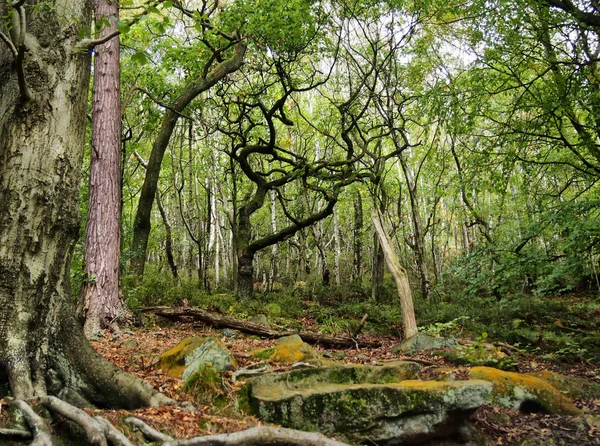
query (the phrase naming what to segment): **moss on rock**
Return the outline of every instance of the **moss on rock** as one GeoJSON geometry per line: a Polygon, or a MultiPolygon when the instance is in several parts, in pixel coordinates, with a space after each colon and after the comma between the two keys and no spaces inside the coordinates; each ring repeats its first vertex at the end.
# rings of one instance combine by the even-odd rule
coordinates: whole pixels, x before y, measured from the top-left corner
{"type": "Polygon", "coordinates": [[[578,415],[582,412],[566,397],[558,390],[546,381],[535,376],[503,371],[489,367],[473,367],[470,372],[470,377],[484,380],[492,383],[494,387],[491,397],[491,402],[516,410],[531,412],[540,411],[551,414],[578,415]]]}
{"type": "Polygon", "coordinates": [[[275,362],[290,364],[300,362],[305,362],[317,365],[321,365],[321,360],[315,350],[301,339],[299,335],[293,335],[278,339],[273,347],[259,350],[252,353],[256,358],[265,359],[275,362]]]}

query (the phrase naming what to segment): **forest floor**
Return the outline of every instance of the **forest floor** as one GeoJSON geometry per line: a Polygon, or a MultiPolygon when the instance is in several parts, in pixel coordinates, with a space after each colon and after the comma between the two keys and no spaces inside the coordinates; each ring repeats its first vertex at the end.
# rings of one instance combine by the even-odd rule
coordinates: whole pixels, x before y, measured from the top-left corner
{"type": "MultiPolygon", "coordinates": [[[[161,323],[149,328],[125,330],[120,338],[106,337],[93,343],[94,348],[103,356],[128,372],[147,380],[156,388],[168,396],[180,401],[193,401],[193,396],[185,393],[181,380],[168,376],[156,367],[158,357],[185,337],[203,335],[215,336],[221,339],[236,357],[240,366],[247,366],[253,361],[249,353],[257,349],[271,346],[274,341],[238,334],[236,338],[223,337],[220,331],[195,323],[161,323]]],[[[600,445],[600,427],[599,418],[535,414],[526,414],[497,407],[483,406],[472,417],[472,423],[476,430],[477,444],[506,445],[600,445]]],[[[229,403],[217,408],[213,405],[196,405],[200,410],[197,414],[173,407],[148,408],[129,412],[123,411],[95,411],[122,427],[120,421],[127,415],[134,415],[155,428],[179,438],[186,438],[217,433],[238,431],[262,424],[256,418],[240,416],[233,407],[236,392],[242,384],[231,382],[226,375],[225,380],[229,403]]],[[[325,352],[350,364],[377,364],[404,356],[391,353],[391,347],[399,342],[398,338],[375,335],[361,335],[362,338],[382,341],[382,347],[375,349],[359,349],[335,350],[315,347],[321,355],[325,352]]],[[[521,353],[517,355],[520,372],[551,370],[562,374],[588,378],[600,383],[600,367],[586,363],[555,363],[531,354],[521,353]]],[[[585,411],[586,415],[600,416],[600,400],[574,400],[577,406],[585,411]]],[[[440,366],[447,365],[440,356],[433,357],[422,353],[411,357],[440,366]]],[[[461,378],[461,367],[456,374],[461,378]]],[[[465,378],[468,372],[463,368],[465,378]]]]}

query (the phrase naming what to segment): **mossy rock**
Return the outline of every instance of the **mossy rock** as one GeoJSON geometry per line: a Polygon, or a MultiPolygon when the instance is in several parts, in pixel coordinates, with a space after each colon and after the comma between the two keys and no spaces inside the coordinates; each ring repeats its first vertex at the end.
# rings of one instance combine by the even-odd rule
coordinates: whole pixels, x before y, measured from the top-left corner
{"type": "Polygon", "coordinates": [[[321,360],[316,352],[310,345],[306,343],[297,335],[293,335],[278,339],[273,347],[259,350],[253,352],[253,356],[260,359],[264,359],[275,362],[290,364],[301,362],[317,365],[321,365],[321,360]]]}
{"type": "Polygon", "coordinates": [[[451,337],[447,338],[435,337],[422,333],[418,333],[399,344],[391,348],[392,353],[397,353],[412,354],[420,351],[444,348],[449,347],[453,347],[457,345],[457,341],[451,337]]]}
{"type": "Polygon", "coordinates": [[[552,371],[545,370],[539,372],[531,373],[530,375],[537,377],[546,381],[551,385],[570,398],[596,399],[600,399],[600,384],[588,379],[577,377],[563,375],[552,371]]]}
{"type": "Polygon", "coordinates": [[[161,355],[159,361],[159,368],[172,377],[181,378],[185,379],[208,364],[216,371],[220,373],[237,368],[237,363],[223,343],[215,338],[209,337],[190,337],[184,339],[174,347],[161,355]]]}
{"type": "Polygon", "coordinates": [[[542,412],[551,414],[572,415],[578,415],[582,413],[573,403],[558,390],[546,381],[531,375],[503,371],[489,367],[473,367],[470,372],[470,377],[491,382],[494,387],[491,397],[491,403],[500,405],[513,410],[520,410],[526,412],[542,412]]]}
{"type": "Polygon", "coordinates": [[[465,347],[461,346],[444,352],[443,356],[446,361],[452,364],[462,366],[486,366],[508,371],[515,371],[518,366],[518,362],[513,358],[498,348],[490,344],[473,347],[465,347]]]}
{"type": "Polygon", "coordinates": [[[316,431],[355,443],[368,442],[397,444],[398,438],[405,442],[422,441],[433,437],[449,435],[457,432],[466,416],[479,407],[487,400],[492,389],[491,383],[479,380],[447,382],[404,380],[404,376],[417,374],[419,368],[415,363],[399,363],[380,366],[348,366],[295,371],[265,375],[251,379],[240,393],[240,407],[264,421],[302,430],[316,431]]]}

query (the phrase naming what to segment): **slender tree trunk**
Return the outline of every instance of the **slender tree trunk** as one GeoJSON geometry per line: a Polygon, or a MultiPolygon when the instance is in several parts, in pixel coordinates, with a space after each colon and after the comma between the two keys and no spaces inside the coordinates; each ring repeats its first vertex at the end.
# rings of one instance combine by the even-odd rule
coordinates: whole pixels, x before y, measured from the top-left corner
{"type": "Polygon", "coordinates": [[[340,231],[338,213],[334,211],[333,220],[334,230],[334,272],[335,282],[338,287],[341,283],[341,279],[340,262],[341,254],[340,231]]]}
{"type": "Polygon", "coordinates": [[[157,191],[156,199],[158,208],[165,228],[165,248],[167,260],[172,274],[175,279],[179,278],[178,277],[178,271],[177,266],[174,259],[173,252],[172,228],[169,222],[166,212],[162,203],[161,195],[159,191],[157,191]]]}
{"type": "Polygon", "coordinates": [[[139,200],[138,207],[134,223],[134,229],[131,266],[135,274],[142,276],[144,271],[148,241],[151,227],[150,217],[157,187],[162,161],[167,147],[181,112],[201,93],[207,90],[228,74],[236,71],[242,65],[247,45],[245,41],[241,41],[236,45],[234,53],[231,58],[223,61],[206,74],[191,81],[165,112],[162,122],[160,131],[153,145],[146,173],[139,200]]]}
{"type": "Polygon", "coordinates": [[[237,234],[238,238],[237,245],[237,294],[238,298],[243,299],[251,298],[253,294],[254,272],[254,268],[253,264],[254,258],[254,252],[249,249],[251,235],[250,220],[250,216],[245,209],[241,209],[238,215],[237,234]]]}
{"type": "Polygon", "coordinates": [[[407,161],[405,152],[401,152],[398,156],[400,161],[407,185],[409,193],[411,212],[411,217],[413,228],[413,237],[409,244],[415,256],[415,261],[420,281],[421,294],[424,299],[429,300],[430,282],[429,275],[425,261],[425,243],[419,208],[419,204],[417,186],[414,176],[407,161]]]}
{"type": "Polygon", "coordinates": [[[388,268],[395,279],[402,309],[404,336],[406,340],[418,332],[414,310],[412,291],[406,270],[400,264],[392,247],[389,239],[383,227],[380,213],[375,212],[372,219],[377,234],[380,240],[380,243],[383,250],[388,268]]]}
{"type": "Polygon", "coordinates": [[[361,276],[362,270],[361,271],[362,259],[362,239],[363,217],[362,201],[360,192],[357,192],[354,201],[354,220],[353,243],[354,250],[353,265],[353,271],[352,276],[353,280],[361,280],[361,276]]]}
{"type": "MultiPolygon", "coordinates": [[[[69,269],[73,246],[79,231],[79,196],[90,67],[89,52],[76,47],[79,31],[89,29],[90,4],[84,0],[46,2],[46,7],[35,9],[27,2],[22,8],[21,19],[29,21],[23,41],[27,48],[23,62],[24,80],[32,83],[23,87],[13,56],[4,43],[0,42],[0,190],[0,377],[7,377],[13,398],[29,399],[50,394],[59,394],[66,389],[102,406],[133,407],[163,402],[167,399],[154,392],[147,384],[117,369],[92,349],[75,317],[75,309],[71,298],[69,269]]],[[[0,17],[17,12],[6,2],[0,2],[0,17]]],[[[0,32],[8,32],[0,22],[0,32]]]]}
{"type": "MultiPolygon", "coordinates": [[[[85,267],[86,281],[83,287],[80,304],[81,312],[85,319],[84,330],[87,336],[98,336],[101,330],[117,320],[122,314],[124,307],[119,291],[120,221],[120,145],[121,141],[119,40],[118,36],[95,48],[92,117],[92,146],[89,189],[89,200],[85,248],[85,267]]],[[[96,21],[108,19],[111,25],[102,29],[101,36],[115,32],[119,13],[117,1],[95,0],[94,7],[96,21]]]]}

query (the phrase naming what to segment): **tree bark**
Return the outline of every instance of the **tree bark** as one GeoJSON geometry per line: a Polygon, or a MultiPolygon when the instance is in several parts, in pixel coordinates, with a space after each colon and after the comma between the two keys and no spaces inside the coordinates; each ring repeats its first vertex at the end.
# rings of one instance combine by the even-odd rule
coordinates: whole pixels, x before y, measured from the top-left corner
{"type": "MultiPolygon", "coordinates": [[[[90,60],[89,53],[77,47],[79,29],[89,30],[90,4],[87,0],[47,2],[47,7],[37,9],[25,4],[30,22],[24,39],[28,50],[24,62],[24,73],[30,88],[30,96],[23,93],[11,53],[0,41],[0,377],[7,377],[13,397],[25,400],[67,390],[101,406],[130,407],[152,405],[171,400],[153,391],[148,384],[119,370],[92,349],[75,317],[75,309],[71,298],[69,268],[74,243],[79,231],[79,190],[85,132],[90,60]]],[[[11,6],[3,1],[0,5],[0,16],[5,17],[11,6]]]]}
{"type": "Polygon", "coordinates": [[[387,265],[396,282],[398,292],[401,303],[403,318],[404,332],[405,340],[418,333],[414,311],[412,292],[406,270],[400,265],[391,245],[390,241],[382,225],[381,216],[380,212],[375,212],[372,219],[375,229],[380,241],[381,247],[384,253],[387,265]]]}
{"type": "Polygon", "coordinates": [[[353,271],[352,276],[353,280],[361,280],[362,250],[362,238],[363,218],[362,201],[360,192],[357,192],[354,202],[354,220],[353,243],[353,250],[354,254],[353,261],[353,271]]]}
{"type": "MultiPolygon", "coordinates": [[[[85,270],[86,280],[83,286],[80,304],[81,313],[85,319],[84,332],[89,337],[96,336],[112,322],[117,320],[122,314],[124,307],[119,291],[120,221],[120,148],[121,138],[119,36],[95,47],[94,68],[94,81],[92,101],[92,145],[89,188],[89,200],[85,247],[85,270]]],[[[109,20],[111,25],[103,27],[100,33],[102,37],[115,31],[119,14],[118,1],[94,0],[94,10],[96,21],[109,20]]]]}

